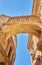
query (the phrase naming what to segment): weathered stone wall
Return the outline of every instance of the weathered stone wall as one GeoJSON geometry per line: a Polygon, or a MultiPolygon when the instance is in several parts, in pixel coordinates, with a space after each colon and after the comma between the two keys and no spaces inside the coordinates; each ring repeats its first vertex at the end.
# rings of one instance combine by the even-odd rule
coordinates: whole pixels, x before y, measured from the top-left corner
{"type": "MultiPolygon", "coordinates": [[[[34,62],[32,63],[33,65],[41,65],[41,64],[38,64],[38,63],[41,63],[35,60],[37,60],[36,58],[38,57],[39,54],[41,56],[42,55],[42,30],[41,31],[40,39],[38,39],[35,36],[31,35],[29,37],[28,47],[30,49],[30,52],[32,57],[32,61],[34,62]],[[34,56],[34,59],[33,59],[34,56]],[[33,50],[31,51],[31,50],[33,50]],[[33,47],[33,48],[32,48],[33,47]],[[34,55],[35,55],[35,56],[34,55]],[[36,63],[37,63],[37,64],[36,63]]],[[[42,0],[34,0],[34,2],[33,2],[33,10],[32,10],[32,15],[35,15],[38,16],[40,19],[41,20],[41,24],[42,24],[42,0]]]]}

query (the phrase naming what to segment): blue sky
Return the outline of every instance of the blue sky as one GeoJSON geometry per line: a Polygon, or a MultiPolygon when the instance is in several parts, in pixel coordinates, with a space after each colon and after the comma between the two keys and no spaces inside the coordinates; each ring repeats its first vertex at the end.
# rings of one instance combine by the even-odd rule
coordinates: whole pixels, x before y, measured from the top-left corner
{"type": "MultiPolygon", "coordinates": [[[[0,14],[4,14],[10,16],[20,16],[31,15],[32,11],[32,8],[33,0],[0,0],[0,14]]],[[[17,42],[16,55],[16,59],[14,65],[31,65],[30,56],[29,50],[27,50],[28,36],[28,34],[18,34],[17,37],[17,42]]]]}

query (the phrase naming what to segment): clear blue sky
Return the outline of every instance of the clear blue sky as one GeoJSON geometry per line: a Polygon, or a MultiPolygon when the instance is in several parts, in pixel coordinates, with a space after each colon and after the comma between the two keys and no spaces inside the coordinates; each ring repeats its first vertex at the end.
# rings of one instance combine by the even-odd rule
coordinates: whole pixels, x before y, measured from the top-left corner
{"type": "MultiPolygon", "coordinates": [[[[0,0],[0,14],[4,14],[10,16],[18,16],[31,15],[32,11],[32,8],[33,0],[0,0]]],[[[28,38],[28,34],[18,34],[17,37],[17,42],[18,46],[17,44],[16,55],[16,59],[14,65],[31,65],[30,56],[29,50],[27,50],[27,46],[28,38]]]]}

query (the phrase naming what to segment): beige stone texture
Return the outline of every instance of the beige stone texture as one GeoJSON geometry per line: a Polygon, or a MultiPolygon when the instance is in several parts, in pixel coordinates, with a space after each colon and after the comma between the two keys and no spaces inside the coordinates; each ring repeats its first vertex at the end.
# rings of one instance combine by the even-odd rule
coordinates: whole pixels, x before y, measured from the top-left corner
{"type": "Polygon", "coordinates": [[[42,64],[42,61],[41,61],[41,56],[42,56],[42,0],[34,0],[34,2],[33,2],[33,9],[32,9],[32,14],[30,16],[17,16],[17,17],[10,17],[10,16],[7,16],[2,14],[2,15],[0,15],[0,65],[13,65],[14,62],[15,62],[15,58],[16,58],[16,46],[17,46],[17,37],[16,37],[16,34],[19,34],[19,33],[29,33],[30,35],[29,34],[28,47],[30,51],[30,54],[31,54],[31,59],[32,59],[32,65],[35,65],[37,59],[38,60],[39,59],[39,61],[41,61],[42,64]],[[40,59],[39,58],[40,58],[40,59]]]}

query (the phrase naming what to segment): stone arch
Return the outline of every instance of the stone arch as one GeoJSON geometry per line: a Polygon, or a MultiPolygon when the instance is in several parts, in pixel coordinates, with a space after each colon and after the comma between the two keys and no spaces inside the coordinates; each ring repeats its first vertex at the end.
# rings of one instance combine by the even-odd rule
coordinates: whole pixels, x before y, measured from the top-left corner
{"type": "Polygon", "coordinates": [[[9,19],[7,23],[4,24],[3,29],[4,39],[8,40],[6,39],[8,39],[13,35],[15,35],[21,33],[29,33],[34,35],[38,37],[39,37],[41,33],[42,25],[39,18],[36,16],[23,16],[21,17],[14,17],[9,19]]]}

